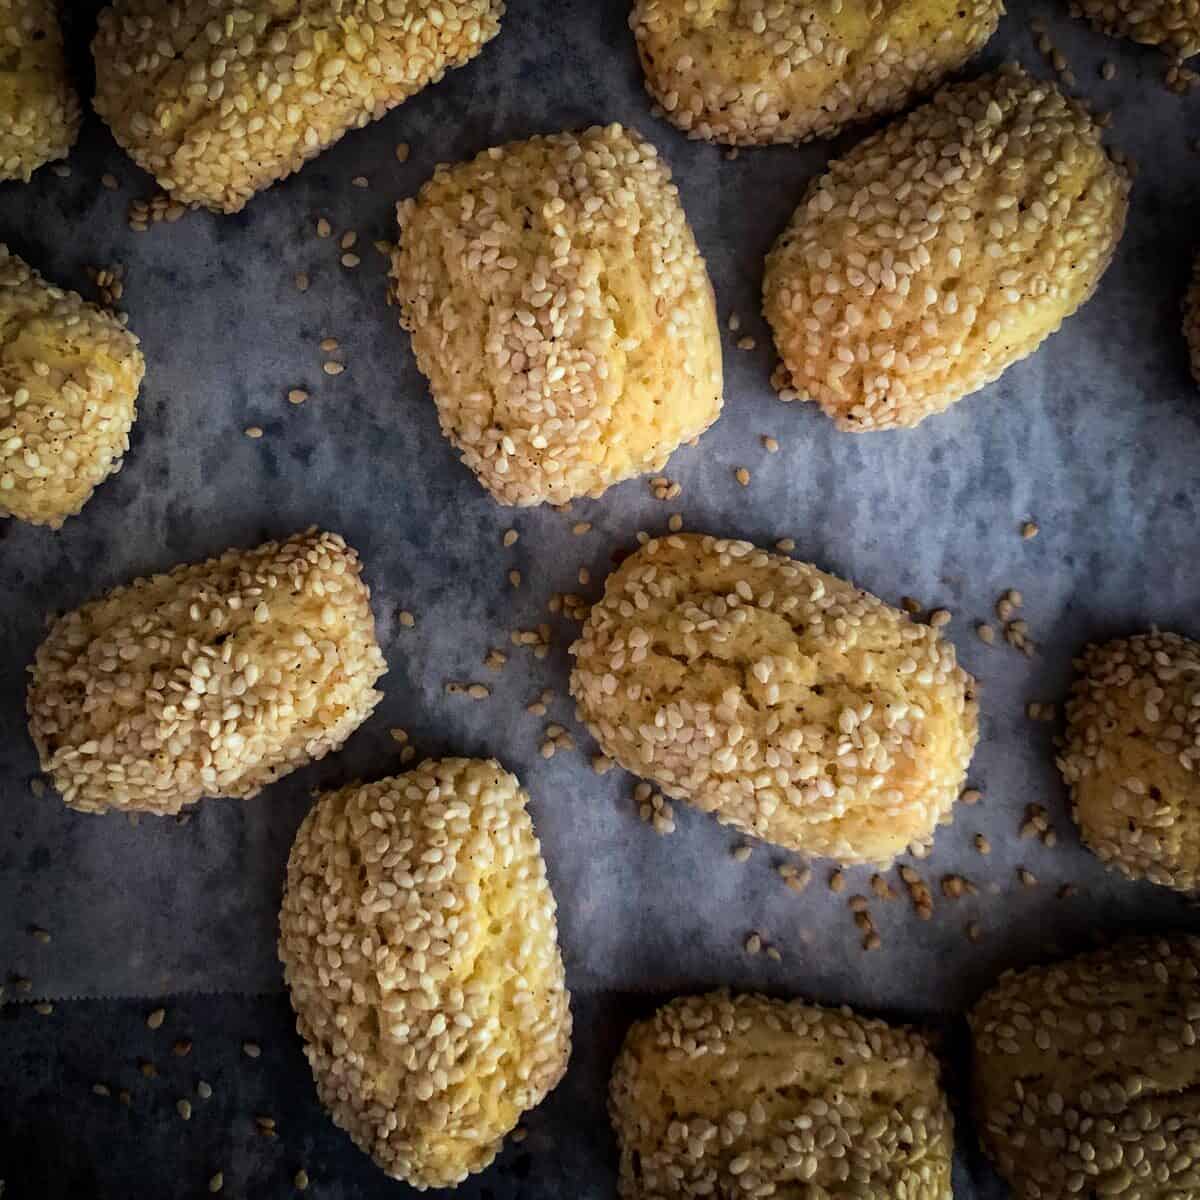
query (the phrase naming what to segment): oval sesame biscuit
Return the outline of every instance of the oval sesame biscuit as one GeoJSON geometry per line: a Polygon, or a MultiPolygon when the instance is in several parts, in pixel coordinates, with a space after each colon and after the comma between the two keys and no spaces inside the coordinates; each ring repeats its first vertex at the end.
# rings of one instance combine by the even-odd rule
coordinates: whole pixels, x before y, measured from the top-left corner
{"type": "Polygon", "coordinates": [[[483,485],[503,505],[529,505],[600,495],[611,485],[641,473],[661,470],[678,445],[697,437],[720,415],[723,388],[721,348],[712,285],[667,168],[652,145],[617,124],[519,142],[486,151],[469,163],[440,167],[415,200],[399,204],[400,242],[392,264],[393,292],[421,370],[430,382],[442,430],[483,485]]]}
{"type": "Polygon", "coordinates": [[[696,1197],[857,1197],[861,1200],[951,1200],[952,1118],[941,1086],[939,1064],[920,1035],[839,1009],[721,991],[672,1001],[630,1029],[612,1072],[609,1107],[620,1149],[619,1194],[622,1200],[689,1200],[696,1197]]]}
{"type": "Polygon", "coordinates": [[[1129,878],[1142,878],[1187,892],[1200,887],[1200,643],[1172,633],[1151,633],[1089,646],[1075,664],[1077,673],[1066,709],[1066,738],[1057,763],[1071,793],[1072,812],[1085,843],[1100,859],[1129,878]]]}
{"type": "Polygon", "coordinates": [[[954,648],[936,632],[841,579],[742,542],[697,535],[675,535],[649,542],[611,574],[575,645],[571,690],[583,719],[605,753],[627,769],[652,780],[669,796],[690,802],[736,828],[788,848],[852,863],[887,863],[911,844],[929,842],[937,825],[948,820],[978,737],[974,680],[957,665],[954,648]]]}
{"type": "Polygon", "coordinates": [[[389,1175],[421,1189],[453,1186],[491,1163],[505,1135],[558,1084],[567,1066],[572,1021],[556,929],[556,907],[529,814],[527,792],[495,760],[428,760],[407,774],[324,794],[302,823],[290,853],[280,923],[279,954],[320,1098],[338,1125],[389,1175]]]}
{"type": "Polygon", "coordinates": [[[1092,294],[1124,229],[1129,181],[1107,156],[1092,118],[1052,86],[1010,68],[975,82],[944,89],[936,98],[857,146],[819,177],[767,258],[763,305],[781,357],[801,398],[817,402],[842,430],[861,431],[912,426],[993,380],[1013,363],[1029,354],[1092,294]]]}
{"type": "Polygon", "coordinates": [[[340,746],[371,712],[382,695],[372,685],[386,671],[357,554],[336,534],[311,531],[247,551],[231,550],[221,556],[134,581],[58,619],[36,652],[27,699],[31,733],[42,765],[68,805],[80,811],[133,810],[169,815],[204,796],[251,797],[276,779],[340,746]]]}
{"type": "Polygon", "coordinates": [[[55,528],[82,509],[98,484],[120,469],[136,414],[136,401],[145,366],[138,339],[109,312],[43,280],[39,274],[0,243],[0,514],[55,528]]]}
{"type": "Polygon", "coordinates": [[[975,1107],[984,1147],[1018,1200],[1073,1200],[1119,1196],[1124,1200],[1179,1200],[1200,1195],[1200,1160],[1194,1155],[1200,1132],[1200,940],[1193,936],[1127,939],[1051,966],[1008,972],[978,1002],[969,1016],[973,1044],[975,1107]]]}
{"type": "Polygon", "coordinates": [[[1200,52],[1200,0],[1070,0],[1073,15],[1085,17],[1099,30],[1111,36],[1128,38],[1140,43],[1163,47],[1181,61],[1200,52]]]}
{"type": "Polygon", "coordinates": [[[693,137],[734,145],[795,142],[834,135],[848,123],[898,110],[962,65],[990,39],[1004,10],[1002,0],[906,0],[888,4],[875,0],[636,0],[630,19],[645,75],[646,87],[666,118],[693,137]]]}
{"type": "Polygon", "coordinates": [[[1184,335],[1188,348],[1192,373],[1198,385],[1200,385],[1200,255],[1198,255],[1193,268],[1192,280],[1185,300],[1184,311],[1184,335]]]}
{"type": "Polygon", "coordinates": [[[56,0],[0,0],[0,127],[0,180],[30,180],[34,171],[46,163],[67,156],[78,135],[81,114],[79,99],[68,78],[56,0]]]}
{"type": "Polygon", "coordinates": [[[236,213],[257,192],[290,175],[353,128],[361,128],[473,57],[497,34],[504,6],[501,0],[299,0],[286,4],[247,4],[237,0],[118,0],[101,12],[92,48],[96,66],[95,108],[122,146],[176,202],[236,213]]]}

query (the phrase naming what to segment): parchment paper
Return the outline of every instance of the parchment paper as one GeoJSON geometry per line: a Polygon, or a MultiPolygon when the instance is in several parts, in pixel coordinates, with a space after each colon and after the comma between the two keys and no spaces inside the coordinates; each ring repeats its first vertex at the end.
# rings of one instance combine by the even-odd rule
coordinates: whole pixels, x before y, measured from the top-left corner
{"type": "MultiPolygon", "coordinates": [[[[1196,925],[1196,914],[1176,895],[1110,875],[1077,844],[1052,756],[1055,726],[1027,720],[1026,702],[1063,700],[1072,656],[1089,640],[1159,626],[1199,637],[1196,517],[1200,496],[1200,397],[1188,377],[1178,311],[1200,230],[1200,93],[1183,100],[1164,91],[1157,53],[1099,37],[1056,6],[1018,0],[974,71],[1012,57],[1047,75],[1027,23],[1040,10],[1088,96],[1115,113],[1110,140],[1139,161],[1129,229],[1096,297],[1037,353],[987,389],[910,432],[847,436],[810,406],[781,404],[767,383],[775,357],[758,307],[763,257],[832,147],[743,151],[734,162],[652,116],[619,0],[514,0],[500,36],[475,62],[336,147],[232,218],[198,214],[136,234],[125,223],[128,202],[155,189],[90,117],[65,179],[43,169],[31,185],[0,188],[0,236],[52,279],[91,294],[84,265],[126,265],[124,306],[149,362],[127,466],[58,534],[11,521],[0,527],[4,614],[0,627],[0,969],[33,979],[33,997],[144,996],[173,992],[268,993],[282,987],[274,946],[283,862],[312,790],[402,769],[389,727],[404,727],[421,753],[495,754],[526,783],[557,898],[570,987],[581,995],[755,986],[929,1021],[951,1018],[1003,968],[1080,948],[1124,928],[1196,925]],[[613,556],[678,511],[690,529],[771,542],[793,536],[798,554],[895,602],[906,593],[956,614],[947,631],[982,684],[983,736],[970,776],[985,798],[941,831],[921,871],[936,895],[933,920],[919,922],[894,871],[898,900],[870,905],[884,946],[864,954],[846,900],[868,890],[869,870],[852,870],[841,896],[828,891],[826,862],[800,897],[773,870],[784,857],[761,843],[745,865],[729,857],[738,836],[677,803],[677,833],[661,838],[638,819],[624,772],[597,778],[566,692],[573,623],[546,613],[552,592],[598,593],[613,556]],[[657,502],[643,478],[563,512],[499,509],[440,437],[433,404],[385,297],[385,264],[370,243],[394,237],[393,202],[414,193],[436,165],[518,137],[617,119],[650,136],[670,163],[716,286],[721,320],[739,313],[743,330],[726,338],[726,412],[696,448],[680,449],[664,473],[684,487],[677,502],[657,502]],[[379,710],[338,755],[286,779],[252,802],[205,801],[187,821],[80,816],[29,789],[38,767],[24,724],[25,671],[48,617],[138,575],[313,525],[339,530],[362,552],[389,669],[379,710]],[[1020,588],[1038,656],[981,644],[972,630],[1007,587],[1020,588]],[[1017,835],[1027,804],[1044,804],[1059,838],[1054,850],[1017,835]],[[510,631],[552,622],[553,650],[543,662],[510,643],[510,631]],[[538,750],[548,721],[572,728],[579,748],[543,760],[538,750]],[[337,337],[348,369],[337,379],[322,374],[319,340],[337,337]],[[974,880],[978,896],[946,901],[937,882],[952,873],[974,880]],[[354,228],[363,265],[343,269],[337,237],[354,228]],[[445,694],[446,681],[487,682],[488,701],[445,694]],[[751,929],[781,950],[780,963],[742,949],[751,929]],[[556,693],[546,718],[525,711],[544,687],[556,693]],[[499,675],[482,665],[492,646],[510,656],[499,675]],[[1099,80],[1102,59],[1120,64],[1115,82],[1099,80]],[[320,241],[313,226],[324,215],[337,236],[320,241]],[[312,392],[299,408],[284,399],[293,386],[312,392]],[[1024,542],[1018,528],[1032,517],[1042,533],[1024,542]],[[1039,887],[1018,884],[1018,865],[1035,872],[1039,887]],[[28,936],[31,924],[52,932],[48,945],[28,936]],[[500,546],[507,528],[522,535],[511,551],[500,546]]],[[[73,42],[83,44],[95,5],[81,5],[70,24],[73,42]]]]}

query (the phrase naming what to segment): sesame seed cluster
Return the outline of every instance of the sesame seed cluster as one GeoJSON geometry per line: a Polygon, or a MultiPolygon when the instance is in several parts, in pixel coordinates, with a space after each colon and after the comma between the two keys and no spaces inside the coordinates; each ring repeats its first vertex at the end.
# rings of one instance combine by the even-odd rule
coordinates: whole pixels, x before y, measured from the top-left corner
{"type": "Polygon", "coordinates": [[[697,437],[715,421],[722,408],[722,356],[712,286],[667,167],[653,145],[616,124],[494,147],[464,165],[441,166],[415,199],[397,205],[401,239],[392,264],[393,291],[420,368],[430,381],[443,431],[489,492],[502,504],[523,506],[602,494],[610,485],[640,473],[660,471],[678,445],[697,437]]]}
{"type": "Polygon", "coordinates": [[[1097,29],[1111,36],[1128,38],[1141,43],[1164,47],[1181,60],[1200,53],[1200,0],[1072,0],[1071,10],[1074,15],[1086,17],[1097,29]]]}
{"type": "Polygon", "coordinates": [[[171,814],[204,796],[251,797],[272,781],[336,748],[368,717],[382,695],[372,687],[385,670],[357,554],[338,535],[313,531],[136,580],[58,619],[37,651],[28,691],[29,728],[44,770],[69,806],[93,814],[112,809],[171,814]]]}
{"type": "Polygon", "coordinates": [[[1013,363],[1029,354],[1091,295],[1124,229],[1129,182],[1105,152],[1095,120],[1055,88],[1011,67],[976,81],[946,88],[931,101],[854,147],[816,180],[767,259],[763,306],[783,362],[801,399],[815,401],[843,430],[862,431],[912,426],[993,380],[1013,363]]]}
{"type": "Polygon", "coordinates": [[[849,1011],[724,991],[673,1000],[630,1030],[613,1070],[609,1107],[620,1148],[619,1196],[624,1200],[690,1200],[702,1197],[857,1197],[861,1200],[950,1200],[953,1123],[941,1086],[938,1062],[920,1035],[849,1011]]]}
{"type": "Polygon", "coordinates": [[[228,212],[238,212],[256,192],[291,174],[353,128],[361,128],[475,55],[497,34],[504,6],[501,0],[300,0],[287,4],[246,4],[239,0],[118,0],[101,12],[93,45],[97,76],[95,106],[118,142],[176,201],[228,212]]]}
{"type": "Polygon", "coordinates": [[[67,517],[79,512],[98,484],[120,468],[136,413],[136,400],[145,367],[137,338],[111,314],[83,300],[77,293],[56,288],[0,243],[0,469],[0,514],[58,528],[67,517]]]}
{"type": "Polygon", "coordinates": [[[1177,936],[1129,939],[1052,966],[1007,974],[979,1001],[970,1016],[975,1062],[975,1094],[985,1148],[1020,1200],[1066,1200],[1070,1197],[1120,1197],[1124,1200],[1182,1200],[1200,1194],[1200,1108],[1197,1104],[1200,1066],[1200,938],[1177,936]]]}
{"type": "Polygon", "coordinates": [[[421,1189],[452,1186],[490,1163],[524,1111],[538,1104],[563,1076],[569,1056],[571,1017],[556,929],[556,908],[521,786],[495,760],[426,760],[409,773],[324,794],[300,826],[289,860],[280,924],[279,953],[320,1097],[337,1122],[390,1175],[421,1189]]]}
{"type": "Polygon", "coordinates": [[[674,535],[648,542],[610,576],[575,645],[571,690],[580,714],[606,754],[634,773],[648,777],[671,798],[689,801],[725,823],[782,846],[851,863],[888,863],[911,844],[928,844],[938,824],[948,821],[978,737],[974,680],[957,665],[955,649],[931,626],[920,623],[843,580],[744,542],[697,535],[674,535]]]}
{"type": "Polygon", "coordinates": [[[1189,892],[1200,886],[1200,644],[1177,634],[1154,632],[1088,647],[1076,663],[1077,675],[1066,710],[1066,738],[1057,763],[1071,791],[1072,811],[1086,844],[1105,862],[1130,878],[1149,878],[1152,882],[1189,892]]]}
{"type": "Polygon", "coordinates": [[[1001,0],[911,0],[903,5],[877,0],[741,0],[737,3],[689,0],[637,0],[630,17],[649,92],[666,118],[695,138],[736,145],[793,142],[833,136],[848,123],[897,110],[964,64],[992,35],[1004,10],[1001,0]]]}
{"type": "Polygon", "coordinates": [[[1192,375],[1200,386],[1200,254],[1194,264],[1191,283],[1185,300],[1184,319],[1184,333],[1189,351],[1192,375]]]}
{"type": "Polygon", "coordinates": [[[34,171],[45,163],[65,157],[76,140],[80,123],[80,104],[76,93],[68,80],[56,0],[0,0],[0,180],[30,180],[34,171]]]}

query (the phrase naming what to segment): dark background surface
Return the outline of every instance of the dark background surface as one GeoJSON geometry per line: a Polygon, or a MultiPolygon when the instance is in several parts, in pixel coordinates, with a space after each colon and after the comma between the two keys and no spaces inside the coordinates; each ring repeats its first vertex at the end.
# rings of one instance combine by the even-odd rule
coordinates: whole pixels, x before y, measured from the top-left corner
{"type": "MultiPolygon", "coordinates": [[[[1200,926],[1181,898],[1107,874],[1076,842],[1052,760],[1053,727],[1026,721],[1026,701],[1062,699],[1072,655],[1086,640],[1161,624],[1196,637],[1200,411],[1179,332],[1179,304],[1198,241],[1200,98],[1166,94],[1157,53],[1097,36],[1056,5],[1016,0],[981,64],[1013,57],[1045,75],[1028,23],[1040,11],[1087,94],[1114,111],[1112,139],[1140,162],[1129,229],[1097,296],[1032,358],[979,394],[909,433],[850,437],[807,406],[781,406],[766,384],[774,358],[757,308],[763,256],[827,155],[854,142],[743,152],[735,162],[656,121],[644,96],[622,0],[514,0],[499,36],[474,63],[336,147],[232,218],[197,213],[139,235],[127,229],[126,205],[155,191],[90,114],[64,179],[44,167],[30,185],[0,185],[0,238],[55,280],[92,296],[84,265],[126,264],[126,308],[149,361],[127,464],[61,532],[0,523],[0,977],[33,981],[0,1007],[0,1175],[7,1199],[198,1197],[221,1169],[227,1197],[286,1197],[302,1164],[318,1197],[402,1196],[319,1110],[284,996],[273,949],[283,862],[312,790],[399,769],[389,726],[404,726],[422,753],[496,754],[526,782],[555,890],[575,1017],[575,1051],[566,1081],[525,1123],[529,1137],[456,1193],[477,1200],[600,1200],[614,1195],[615,1153],[603,1104],[607,1072],[628,1022],[674,992],[726,984],[841,1003],[921,1023],[938,1034],[960,1109],[967,1077],[960,1012],[1001,969],[1081,948],[1125,929],[1200,926]],[[677,804],[678,833],[659,839],[636,819],[623,773],[594,778],[565,693],[571,625],[554,618],[555,647],[543,663],[508,645],[508,632],[544,621],[551,591],[595,593],[615,552],[678,510],[691,528],[771,541],[792,535],[800,554],[895,601],[906,592],[956,612],[948,631],[983,684],[983,738],[971,775],[985,803],[959,812],[921,869],[935,890],[935,919],[918,924],[906,900],[872,906],[884,949],[865,957],[845,903],[870,875],[856,870],[839,898],[816,882],[800,899],[781,887],[768,849],[737,865],[727,855],[739,838],[677,804]],[[721,320],[736,311],[758,347],[747,354],[726,337],[726,412],[697,448],[679,451],[665,473],[685,486],[678,503],[659,504],[638,479],[566,514],[498,509],[454,458],[384,295],[384,266],[370,242],[393,237],[392,207],[446,161],[508,139],[616,119],[638,127],[670,161],[716,285],[721,320]],[[246,803],[206,802],[186,822],[80,817],[28,787],[38,767],[24,728],[23,675],[49,614],[145,572],[316,523],[341,531],[362,553],[389,668],[380,709],[340,753],[246,803]],[[1020,587],[1042,653],[1034,660],[976,642],[970,630],[1008,586],[1020,587]],[[1016,836],[1028,803],[1046,805],[1060,840],[1053,852],[1016,836]],[[317,217],[359,232],[359,270],[340,268],[337,241],[314,238],[317,217]],[[547,720],[573,726],[582,753],[538,754],[547,720]],[[937,896],[937,878],[953,871],[977,880],[981,894],[953,904],[937,896]],[[322,375],[317,341],[338,337],[349,369],[335,380],[322,375]],[[484,704],[444,695],[444,682],[474,678],[494,686],[484,704]],[[741,950],[750,927],[782,948],[781,964],[741,950]],[[511,655],[500,677],[479,665],[491,645],[511,655]],[[557,693],[545,719],[524,707],[545,686],[557,693]],[[256,1114],[277,1119],[276,1140],[255,1133],[256,1114]],[[1016,866],[1034,869],[1043,886],[1020,889],[1016,866]],[[295,385],[313,392],[301,409],[283,400],[295,385]],[[1029,516],[1043,527],[1033,543],[1016,534],[1029,516]],[[1118,80],[1099,81],[1101,60],[1119,63],[1118,80]],[[986,860],[972,849],[976,831],[993,843],[986,860]],[[144,1020],[159,1005],[168,1015],[157,1033],[144,1020]],[[398,626],[400,608],[418,614],[415,632],[398,626]],[[505,553],[499,538],[511,525],[522,539],[505,553]],[[313,278],[304,296],[292,286],[297,269],[313,278]],[[985,931],[977,946],[963,936],[969,920],[985,931]],[[185,1124],[174,1107],[186,1095],[195,1109],[185,1124]],[[739,465],[754,473],[748,490],[733,482],[739,465]],[[779,438],[781,453],[764,455],[763,434],[779,438]]],[[[970,1200],[1002,1196],[960,1114],[956,1196],[970,1200]]],[[[86,49],[97,3],[70,5],[66,27],[82,95],[92,90],[86,49]]]]}

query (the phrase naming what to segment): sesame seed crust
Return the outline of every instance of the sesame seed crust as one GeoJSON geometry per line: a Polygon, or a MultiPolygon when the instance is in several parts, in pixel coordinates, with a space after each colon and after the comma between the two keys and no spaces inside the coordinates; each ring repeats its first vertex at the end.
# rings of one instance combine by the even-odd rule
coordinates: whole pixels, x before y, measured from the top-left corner
{"type": "Polygon", "coordinates": [[[636,0],[630,19],[649,91],[661,114],[692,137],[734,145],[798,142],[833,136],[848,123],[896,111],[964,64],[992,35],[1005,8],[1000,0],[925,0],[885,5],[884,0],[750,0],[738,3],[706,0],[636,0]]]}
{"type": "Polygon", "coordinates": [[[178,202],[236,213],[254,194],[296,171],[353,128],[361,128],[473,57],[497,34],[505,5],[499,0],[295,0],[287,5],[247,4],[235,0],[118,0],[101,12],[93,44],[97,81],[94,105],[122,147],[178,202]]]}
{"type": "Polygon", "coordinates": [[[1163,47],[1182,61],[1200,52],[1200,0],[1071,0],[1072,15],[1086,17],[1099,31],[1114,37],[1125,37],[1141,43],[1163,47]]]}
{"type": "Polygon", "coordinates": [[[337,534],[313,531],[136,580],[58,619],[36,653],[27,700],[31,734],[42,766],[67,804],[80,811],[134,810],[171,815],[204,796],[250,798],[276,779],[340,746],[371,712],[382,695],[372,685],[386,671],[357,554],[337,534]]]}
{"type": "Polygon", "coordinates": [[[137,338],[111,314],[77,295],[49,284],[23,260],[0,246],[0,513],[57,529],[67,517],[78,513],[100,483],[120,468],[136,413],[136,398],[145,368],[137,338]]]}
{"type": "Polygon", "coordinates": [[[320,1098],[334,1119],[390,1175],[420,1189],[453,1186],[492,1162],[505,1135],[556,1086],[565,1071],[570,1049],[571,1017],[556,929],[556,907],[520,783],[493,760],[426,760],[409,773],[324,794],[300,826],[289,857],[278,951],[320,1098]]]}
{"type": "Polygon", "coordinates": [[[1200,1164],[1194,1154],[1200,1134],[1200,1050],[1200,939],[1177,935],[1169,938],[1132,938],[1052,966],[1007,973],[977,1004],[969,1017],[974,1049],[975,1100],[984,1147],[1019,1200],[1067,1200],[1071,1198],[1120,1196],[1124,1200],[1180,1200],[1200,1194],[1200,1164]]]}
{"type": "Polygon", "coordinates": [[[602,494],[609,486],[638,474],[662,470],[674,449],[704,432],[721,412],[723,385],[720,336],[711,282],[667,168],[651,144],[616,124],[518,142],[485,151],[469,163],[440,167],[416,198],[397,205],[400,241],[392,262],[393,291],[419,365],[431,384],[442,431],[500,504],[525,506],[602,494]]]}
{"type": "Polygon", "coordinates": [[[1191,284],[1185,300],[1184,313],[1184,335],[1188,346],[1192,373],[1198,385],[1200,385],[1200,254],[1194,265],[1191,284]]]}
{"type": "Polygon", "coordinates": [[[1088,646],[1075,665],[1077,673],[1066,709],[1066,735],[1058,766],[1071,792],[1072,813],[1086,845],[1104,862],[1129,878],[1141,878],[1186,892],[1200,888],[1200,643],[1172,633],[1153,633],[1088,646]]]}
{"type": "Polygon", "coordinates": [[[945,88],[930,102],[859,144],[817,179],[767,258],[763,309],[799,397],[815,402],[846,431],[911,427],[996,378],[1010,365],[1029,354],[1091,295],[1112,256],[1125,224],[1130,182],[1107,155],[1092,117],[1055,88],[1011,67],[971,83],[945,88]]]}
{"type": "Polygon", "coordinates": [[[47,162],[66,157],[75,142],[80,124],[80,103],[68,78],[56,0],[0,0],[0,43],[4,51],[4,65],[0,72],[0,180],[29,181],[34,171],[47,162]]]}
{"type": "Polygon", "coordinates": [[[972,678],[957,665],[954,647],[937,631],[834,576],[743,542],[698,535],[674,535],[648,542],[613,572],[571,652],[576,658],[570,686],[582,719],[607,755],[632,772],[647,777],[672,798],[689,801],[727,825],[791,849],[853,863],[888,863],[911,844],[929,843],[938,824],[948,822],[976,742],[978,713],[972,678]]]}
{"type": "Polygon", "coordinates": [[[939,1064],[923,1039],[914,1032],[838,1009],[721,991],[672,1001],[630,1030],[613,1070],[608,1107],[620,1147],[620,1200],[690,1200],[701,1197],[854,1197],[865,1200],[951,1200],[952,1118],[941,1086],[939,1064]]]}

